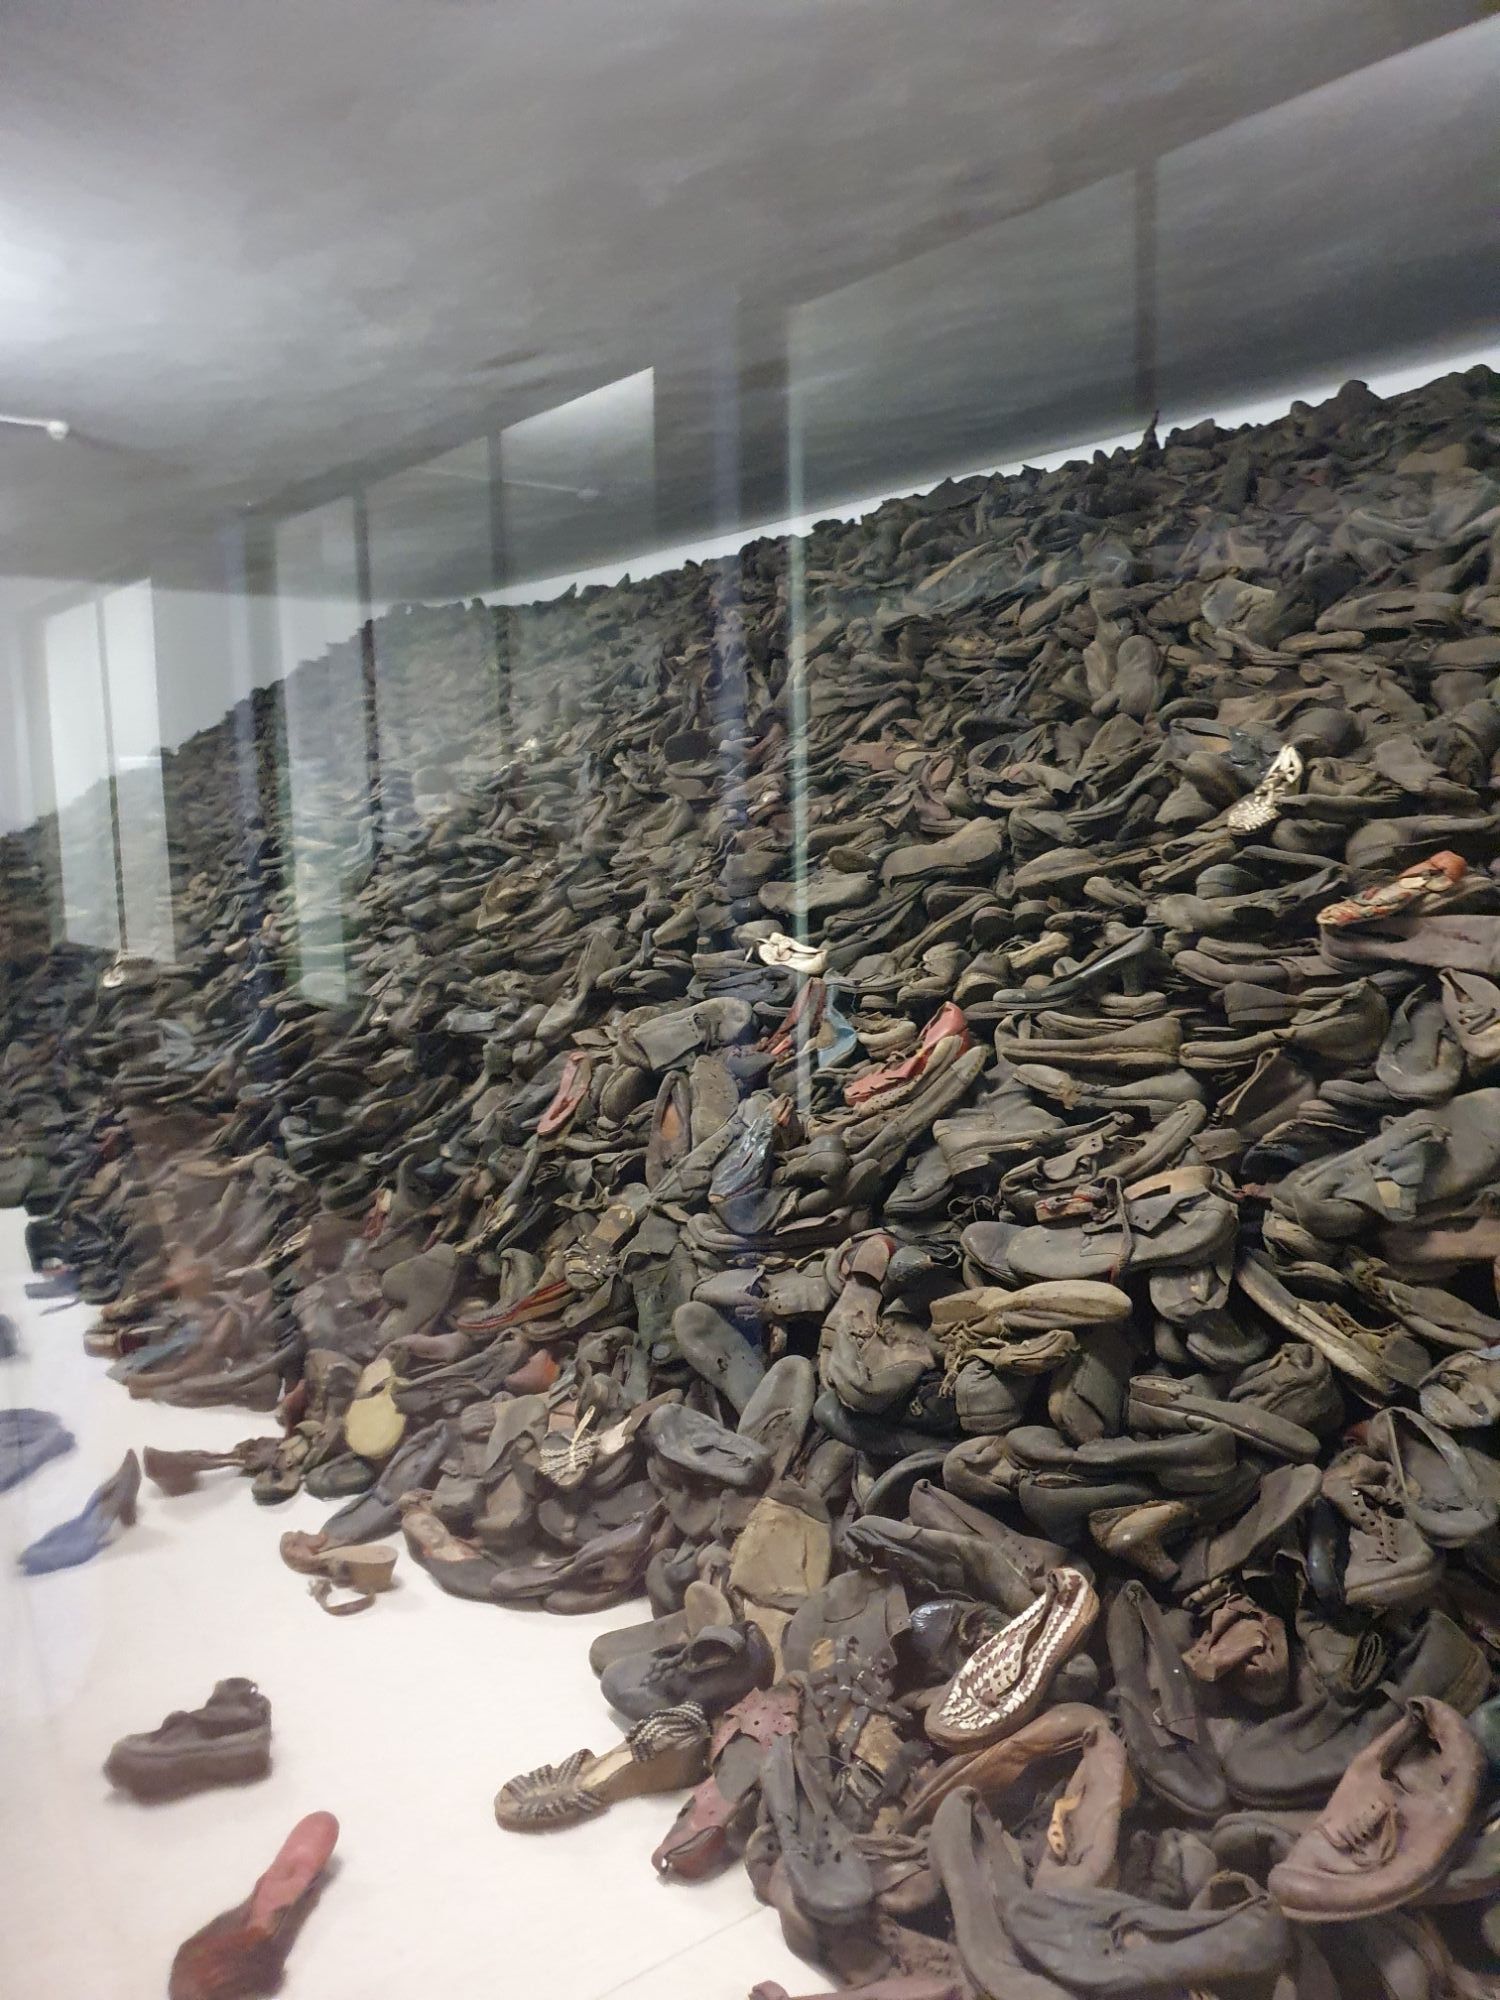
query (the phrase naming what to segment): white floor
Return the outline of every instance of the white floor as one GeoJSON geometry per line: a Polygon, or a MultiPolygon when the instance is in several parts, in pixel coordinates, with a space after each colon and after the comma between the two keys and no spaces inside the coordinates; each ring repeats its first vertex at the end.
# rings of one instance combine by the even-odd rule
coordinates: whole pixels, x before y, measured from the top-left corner
{"type": "Polygon", "coordinates": [[[582,1828],[530,1838],[501,1832],[491,1816],[494,1790],[515,1772],[618,1737],[585,1659],[595,1633],[643,1614],[632,1609],[576,1620],[464,1604],[445,1597],[403,1553],[399,1587],[369,1612],[343,1622],[324,1616],[276,1552],[284,1528],[316,1526],[329,1508],[307,1498],[262,1510],[235,1475],[212,1475],[196,1494],[172,1501],[144,1486],[139,1522],[89,1565],[39,1579],[20,1574],[13,1557],[37,1533],[74,1513],[129,1446],[220,1447],[270,1428],[269,1420],[234,1412],[177,1410],[131,1400],[80,1345],[90,1310],[27,1300],[21,1214],[0,1210],[0,1308],[21,1323],[24,1354],[0,1365],[0,1403],[53,1409],[74,1429],[79,1447],[0,1499],[0,1985],[6,2000],[162,2000],[175,1946],[206,1919],[241,1900],[298,1816],[318,1808],[336,1813],[343,1832],[327,1889],[293,1950],[283,1991],[289,2000],[414,2000],[420,1995],[547,1996],[547,2000],[739,2000],[759,1978],[778,1978],[795,1994],[828,1984],[787,1953],[774,1915],[757,1904],[740,1868],[695,1888],[659,1882],[648,1855],[676,1810],[676,1798],[628,1802],[582,1828]],[[111,1791],[99,1768],[114,1739],[202,1701],[218,1678],[250,1675],[272,1701],[274,1769],[265,1782],[147,1808],[111,1791]]]}

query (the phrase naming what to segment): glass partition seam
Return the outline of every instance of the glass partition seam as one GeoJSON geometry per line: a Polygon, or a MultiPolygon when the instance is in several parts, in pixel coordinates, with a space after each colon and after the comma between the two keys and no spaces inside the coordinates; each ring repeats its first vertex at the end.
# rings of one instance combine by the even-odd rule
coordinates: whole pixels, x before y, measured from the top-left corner
{"type": "MultiPolygon", "coordinates": [[[[809,712],[806,641],[806,539],[800,535],[788,535],[786,545],[784,642],[786,651],[787,714],[789,735],[789,793],[794,916],[793,933],[803,946],[812,942],[807,900],[809,812],[809,712]]],[[[789,513],[794,520],[804,511],[802,439],[795,392],[789,390],[786,400],[788,438],[787,455],[789,513]]],[[[812,1109],[810,1032],[805,1017],[798,1024],[797,1100],[799,1114],[807,1119],[812,1109]]]]}

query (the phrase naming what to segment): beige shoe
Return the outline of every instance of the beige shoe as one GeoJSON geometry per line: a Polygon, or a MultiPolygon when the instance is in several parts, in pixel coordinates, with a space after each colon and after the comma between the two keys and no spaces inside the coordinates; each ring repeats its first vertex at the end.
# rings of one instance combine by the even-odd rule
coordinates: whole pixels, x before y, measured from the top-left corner
{"type": "Polygon", "coordinates": [[[369,1364],[363,1372],[344,1420],[344,1438],[348,1448],[360,1457],[377,1465],[387,1459],[400,1443],[407,1425],[407,1418],[395,1405],[393,1395],[396,1380],[393,1365],[388,1357],[381,1356],[369,1364]]]}
{"type": "Polygon", "coordinates": [[[775,931],[758,942],[754,949],[759,961],[769,966],[784,966],[810,977],[821,975],[826,968],[827,956],[826,951],[815,948],[779,931],[775,931]]]}

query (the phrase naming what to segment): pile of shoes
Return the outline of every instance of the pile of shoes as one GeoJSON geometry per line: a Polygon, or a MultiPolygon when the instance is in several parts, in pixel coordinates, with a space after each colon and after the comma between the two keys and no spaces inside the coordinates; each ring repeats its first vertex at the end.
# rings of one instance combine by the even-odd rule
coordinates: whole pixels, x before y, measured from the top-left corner
{"type": "MultiPolygon", "coordinates": [[[[353,792],[333,762],[280,772],[284,690],[273,687],[165,762],[179,957],[169,965],[16,939],[0,980],[6,1102],[0,1192],[30,1208],[30,1248],[100,1306],[91,1342],[133,1397],[254,1408],[275,1422],[232,1454],[157,1465],[169,1487],[222,1465],[268,1504],[303,1488],[339,1506],[287,1559],[310,1573],[389,1575],[387,1536],[459,1598],[586,1612],[646,1594],[652,1617],[597,1642],[592,1663],[628,1734],[508,1781],[495,1804],[507,1828],[565,1825],[635,1794],[693,1787],[653,1857],[660,1874],[694,1880],[740,1856],[795,1949],[874,1998],[1242,1990],[1276,1996],[1493,1993],[1500,1959],[1500,1201],[1500,415],[1494,375],[1479,369],[1387,403],[1356,384],[1263,430],[1197,429],[1049,472],[961,482],[809,536],[794,593],[786,545],[521,612],[400,610],[297,682],[357,687],[384,762],[353,792]],[[414,735],[450,689],[465,726],[424,755],[414,735]],[[295,841],[275,807],[283,777],[299,792],[295,841]]],[[[56,842],[47,826],[7,845],[0,885],[40,897],[56,842]]]]}

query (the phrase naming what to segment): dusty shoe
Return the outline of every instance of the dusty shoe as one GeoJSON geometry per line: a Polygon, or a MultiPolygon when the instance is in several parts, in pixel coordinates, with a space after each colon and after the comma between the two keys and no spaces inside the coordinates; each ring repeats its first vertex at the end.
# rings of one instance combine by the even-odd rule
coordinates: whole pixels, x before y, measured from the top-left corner
{"type": "MultiPolygon", "coordinates": [[[[400,1449],[389,1460],[372,1487],[362,1492],[328,1519],[322,1531],[332,1546],[379,1541],[400,1525],[402,1517],[401,1501],[405,1494],[430,1490],[450,1449],[453,1435],[451,1426],[440,1421],[406,1437],[400,1449]]],[[[356,1467],[366,1464],[355,1456],[356,1467]]]]}
{"type": "Polygon", "coordinates": [[[110,1783],[144,1801],[182,1796],[217,1785],[243,1783],[266,1776],[270,1768],[270,1704],[249,1679],[237,1678],[218,1682],[207,1702],[197,1711],[172,1713],[153,1731],[125,1736],[114,1746],[103,1768],[110,1783]]]}
{"type": "Polygon", "coordinates": [[[1274,1807],[1320,1806],[1331,1794],[1356,1754],[1397,1723],[1406,1700],[1430,1696],[1465,1714],[1477,1707],[1489,1690],[1490,1674],[1485,1654],[1445,1615],[1432,1611],[1382,1675],[1378,1687],[1355,1699],[1317,1695],[1295,1708],[1251,1725],[1225,1745],[1223,1757],[1232,1792],[1248,1805],[1274,1807]]]}
{"type": "Polygon", "coordinates": [[[768,1452],[752,1440],[681,1404],[667,1404],[655,1410],[644,1428],[653,1455],[675,1472],[713,1486],[721,1486],[737,1491],[757,1491],[766,1484],[772,1467],[768,1452]]]}
{"type": "Polygon", "coordinates": [[[701,1880],[727,1866],[749,1838],[759,1800],[759,1780],[768,1749],[778,1737],[790,1734],[797,1725],[801,1697],[795,1683],[783,1682],[769,1691],[755,1690],[723,1713],[714,1724],[709,1749],[710,1774],[697,1786],[651,1857],[658,1874],[674,1879],[701,1880]]]}
{"type": "Polygon", "coordinates": [[[786,1483],[773,1488],[756,1502],[735,1544],[729,1572],[730,1587],[744,1603],[746,1616],[757,1623],[776,1647],[786,1623],[802,1603],[829,1580],[832,1554],[832,1529],[827,1509],[817,1497],[796,1484],[786,1483]]]}
{"type": "Polygon", "coordinates": [[[1342,1582],[1344,1600],[1351,1605],[1387,1607],[1424,1601],[1442,1574],[1443,1560],[1412,1521],[1404,1508],[1398,1474],[1388,1459],[1356,1446],[1338,1454],[1323,1476],[1322,1493],[1348,1524],[1348,1550],[1342,1582]]]}
{"type": "Polygon", "coordinates": [[[786,1354],[771,1365],[740,1414],[738,1429],[740,1436],[756,1444],[769,1454],[773,1477],[783,1477],[806,1437],[817,1392],[816,1374],[812,1364],[804,1355],[786,1354]]]}
{"type": "Polygon", "coordinates": [[[344,1616],[369,1609],[377,1595],[391,1588],[399,1553],[393,1546],[381,1543],[328,1546],[321,1535],[292,1530],[280,1537],[280,1553],[283,1561],[291,1568],[311,1578],[310,1592],[319,1606],[331,1615],[344,1616]]]}
{"type": "Polygon", "coordinates": [[[1435,1548],[1462,1547],[1500,1521],[1500,1506],[1484,1491],[1474,1466],[1461,1448],[1437,1425],[1409,1410],[1395,1408],[1378,1411],[1369,1428],[1370,1443],[1392,1466],[1401,1503],[1413,1527],[1435,1548]]]}
{"type": "Polygon", "coordinates": [[[1041,1711],[1010,1736],[970,1754],[947,1758],[908,1801],[901,1824],[908,1832],[930,1821],[944,1799],[957,1790],[969,1789],[982,1799],[999,1798],[1036,1768],[1076,1755],[1099,1736],[1109,1735],[1123,1756],[1123,1749],[1106,1716],[1096,1707],[1077,1702],[1057,1702],[1041,1711]]]}
{"type": "Polygon", "coordinates": [[[1228,1526],[1199,1537],[1180,1557],[1177,1584],[1183,1592],[1238,1574],[1244,1566],[1278,1547],[1290,1527],[1313,1505],[1320,1491],[1320,1474],[1316,1465],[1277,1465],[1260,1478],[1251,1504],[1228,1526]]]}
{"type": "Polygon", "coordinates": [[[1111,1604],[1106,1626],[1110,1659],[1114,1670],[1120,1725],[1133,1769],[1153,1792],[1178,1810],[1198,1819],[1215,1819],[1230,1802],[1223,1770],[1196,1702],[1193,1683],[1157,1605],[1141,1583],[1127,1582],[1111,1604]]]}
{"type": "Polygon", "coordinates": [[[144,1448],[141,1455],[144,1474],[164,1494],[177,1498],[196,1489],[200,1476],[207,1471],[230,1469],[252,1477],[269,1467],[283,1441],[274,1437],[249,1439],[223,1453],[196,1450],[170,1451],[150,1446],[144,1448]]]}
{"type": "Polygon", "coordinates": [[[1440,976],[1442,997],[1441,1010],[1466,1060],[1470,1073],[1476,1076],[1493,1067],[1500,1058],[1500,986],[1477,973],[1445,969],[1440,976]]]}
{"type": "Polygon", "coordinates": [[[845,1928],[868,1916],[876,1892],[870,1869],[855,1840],[836,1813],[829,1787],[827,1741],[820,1728],[805,1725],[798,1737],[778,1736],[767,1751],[761,1775],[762,1800],[778,1843],[788,1891],[799,1913],[813,1924],[845,1928]]]}
{"type": "Polygon", "coordinates": [[[1289,1652],[1285,1622],[1243,1594],[1232,1590],[1208,1611],[1204,1630],[1183,1655],[1183,1663],[1194,1679],[1208,1686],[1223,1684],[1256,1708],[1275,1709],[1284,1703],[1289,1683],[1289,1652]]]}
{"type": "Polygon", "coordinates": [[[961,1789],[942,1801],[934,1819],[929,1847],[931,1864],[951,1907],[956,1943],[972,1992],[1010,2000],[1063,2000],[1069,1990],[1034,1968],[1019,1951],[1002,1920],[1001,1911],[1014,1895],[1026,1889],[1026,1876],[1016,1845],[997,1825],[983,1804],[971,1792],[961,1789]]]}
{"type": "Polygon", "coordinates": [[[672,1333],[684,1358],[694,1370],[722,1394],[739,1413],[745,1409],[764,1376],[766,1366],[758,1353],[731,1322],[701,1301],[691,1300],[679,1307],[673,1317],[672,1333]]]}
{"type": "Polygon", "coordinates": [[[1088,1579],[1077,1569],[1061,1567],[1050,1572],[1042,1594],[1031,1607],[978,1649],[927,1713],[926,1734],[937,1746],[951,1751],[979,1749],[1015,1732],[1041,1706],[1055,1673],[1087,1638],[1100,1604],[1088,1579]]]}
{"type": "Polygon", "coordinates": [[[1215,1189],[1210,1168],[1188,1165],[1142,1180],[1102,1200],[1097,1212],[1077,1228],[1037,1225],[1020,1230],[1007,1246],[1008,1266],[1020,1277],[1031,1280],[1087,1279],[1113,1282],[1123,1271],[1156,1271],[1199,1266],[1210,1261],[1234,1239],[1237,1215],[1233,1204],[1215,1189]]]}
{"type": "Polygon", "coordinates": [[[1435,1366],[1422,1381],[1419,1392],[1423,1415],[1444,1429],[1482,1429],[1500,1421],[1500,1344],[1486,1348],[1450,1356],[1435,1366]]]}
{"type": "Polygon", "coordinates": [[[822,975],[827,963],[827,953],[779,931],[772,931],[753,947],[755,955],[763,964],[776,967],[784,966],[810,977],[822,975]]]}
{"type": "Polygon", "coordinates": [[[1325,1241],[1340,1241],[1375,1223],[1415,1226],[1491,1181],[1500,1167],[1500,1090],[1488,1088],[1457,1095],[1445,1105],[1422,1109],[1397,1119],[1364,1144],[1293,1170],[1272,1192],[1272,1209],[1325,1241]]]}
{"type": "Polygon", "coordinates": [[[1273,1975],[1287,1962],[1292,1948],[1285,1918],[1259,1887],[1245,1878],[1219,1877],[1222,1888],[1210,1908],[1174,1909],[1106,1888],[1059,1893],[1024,1889],[1007,1900],[1001,1911],[1006,1930],[1025,1959],[1059,1981],[1069,1992],[1121,1996],[1169,1990],[1217,1990],[1227,1983],[1273,1975]]]}
{"type": "Polygon", "coordinates": [[[1224,816],[1224,824],[1236,833],[1256,832],[1274,823],[1281,813],[1283,801],[1299,789],[1303,775],[1303,759],[1295,747],[1287,743],[1275,754],[1261,779],[1252,791],[1229,807],[1224,816]]]}
{"type": "Polygon", "coordinates": [[[1405,870],[1388,881],[1368,887],[1354,895],[1326,905],[1317,912],[1317,922],[1322,927],[1336,929],[1382,921],[1399,914],[1414,914],[1441,906],[1469,872],[1463,857],[1444,850],[1405,870]]]}
{"type": "Polygon", "coordinates": [[[299,1821],[246,1901],[206,1924],[177,1950],[169,1977],[169,2000],[249,2000],[249,1996],[272,1994],[280,1984],[286,1959],[338,1839],[339,1824],[332,1814],[317,1811],[299,1821]]]}
{"type": "Polygon", "coordinates": [[[608,1703],[630,1718],[642,1720],[663,1707],[695,1702],[710,1716],[729,1707],[755,1689],[768,1686],[774,1675],[773,1651],[757,1625],[746,1623],[732,1626],[705,1628],[681,1645],[623,1657],[608,1666],[601,1677],[601,1690],[608,1703]]]}
{"type": "Polygon", "coordinates": [[[601,1757],[582,1749],[557,1766],[545,1766],[507,1781],[495,1798],[495,1816],[501,1826],[514,1831],[543,1831],[578,1824],[623,1799],[683,1789],[702,1778],[709,1742],[709,1727],[702,1708],[691,1702],[658,1711],[635,1725],[616,1749],[601,1757]]]}
{"type": "Polygon", "coordinates": [[[1479,1797],[1485,1762],[1482,1750],[1461,1716],[1441,1701],[1420,1698],[1410,1701],[1398,1722],[1355,1756],[1317,1822],[1269,1873],[1268,1888],[1289,1916],[1303,1922],[1343,1922],[1396,1909],[1439,1881],[1465,1834],[1479,1797]]]}
{"type": "MultiPolygon", "coordinates": [[[[419,1496],[407,1495],[400,1506],[401,1524],[408,1551],[446,1593],[468,1601],[491,1602],[499,1566],[493,1557],[475,1543],[454,1535],[419,1496]]],[[[330,1556],[347,1545],[337,1544],[326,1552],[330,1556]]]]}

